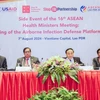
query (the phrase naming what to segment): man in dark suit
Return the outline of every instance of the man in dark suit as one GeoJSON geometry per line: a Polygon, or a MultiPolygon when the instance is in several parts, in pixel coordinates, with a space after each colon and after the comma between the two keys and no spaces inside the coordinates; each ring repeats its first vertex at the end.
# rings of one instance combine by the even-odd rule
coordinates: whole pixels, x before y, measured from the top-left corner
{"type": "Polygon", "coordinates": [[[97,51],[97,53],[98,57],[93,58],[93,66],[94,70],[99,70],[100,66],[100,47],[97,51]]]}
{"type": "Polygon", "coordinates": [[[5,57],[1,56],[0,57],[0,70],[4,70],[2,69],[7,70],[7,62],[5,57]]]}
{"type": "Polygon", "coordinates": [[[31,56],[31,49],[28,47],[27,47],[23,49],[24,57],[22,57],[18,59],[17,60],[16,66],[22,66],[31,67],[35,67],[33,66],[40,63],[38,58],[33,56],[31,56]]]}
{"type": "Polygon", "coordinates": [[[85,66],[84,65],[81,61],[79,57],[74,57],[74,50],[72,48],[68,48],[65,52],[66,53],[66,57],[64,57],[65,59],[72,63],[77,63],[81,66],[85,66]]]}

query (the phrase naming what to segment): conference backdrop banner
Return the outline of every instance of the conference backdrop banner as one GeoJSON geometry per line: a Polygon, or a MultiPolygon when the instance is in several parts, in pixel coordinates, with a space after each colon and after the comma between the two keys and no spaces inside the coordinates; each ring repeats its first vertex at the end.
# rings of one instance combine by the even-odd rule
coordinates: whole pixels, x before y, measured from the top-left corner
{"type": "Polygon", "coordinates": [[[0,55],[4,56],[7,58],[8,68],[15,68],[16,63],[17,59],[23,56],[23,48],[26,47],[30,47],[32,50],[32,55],[38,57],[41,62],[42,57],[44,61],[50,57],[53,56],[58,55],[63,57],[67,55],[65,55],[65,50],[70,47],[74,49],[75,53],[75,56],[80,57],[83,63],[84,61],[85,65],[92,65],[92,59],[97,56],[96,55],[96,51],[100,46],[100,0],[86,0],[82,1],[78,0],[74,1],[72,0],[66,1],[68,0],[0,0],[0,55]]]}

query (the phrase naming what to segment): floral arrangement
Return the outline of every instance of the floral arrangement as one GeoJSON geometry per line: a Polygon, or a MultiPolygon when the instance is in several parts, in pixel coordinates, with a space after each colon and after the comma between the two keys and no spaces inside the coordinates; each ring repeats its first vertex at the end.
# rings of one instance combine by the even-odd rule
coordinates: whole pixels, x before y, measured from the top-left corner
{"type": "Polygon", "coordinates": [[[59,88],[54,88],[48,91],[49,92],[43,91],[40,93],[38,93],[34,95],[29,99],[27,100],[83,100],[83,98],[79,95],[77,91],[70,90],[70,91],[63,87],[57,87],[59,88]]]}
{"type": "Polygon", "coordinates": [[[45,62],[39,66],[38,73],[38,77],[43,76],[43,83],[47,80],[48,76],[50,76],[52,81],[53,81],[54,84],[56,79],[57,82],[59,86],[61,82],[62,79],[63,83],[67,77],[67,75],[71,78],[77,82],[78,82],[77,71],[78,73],[79,67],[78,69],[78,64],[76,63],[71,64],[70,62],[66,61],[67,60],[59,56],[55,56],[53,57],[52,57],[45,62]]]}

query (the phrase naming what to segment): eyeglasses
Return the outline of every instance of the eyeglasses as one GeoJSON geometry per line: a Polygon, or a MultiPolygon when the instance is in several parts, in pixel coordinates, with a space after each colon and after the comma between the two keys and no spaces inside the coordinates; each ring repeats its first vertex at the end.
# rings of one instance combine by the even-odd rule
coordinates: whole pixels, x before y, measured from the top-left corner
{"type": "Polygon", "coordinates": [[[30,53],[30,51],[25,51],[25,53],[30,53]]]}

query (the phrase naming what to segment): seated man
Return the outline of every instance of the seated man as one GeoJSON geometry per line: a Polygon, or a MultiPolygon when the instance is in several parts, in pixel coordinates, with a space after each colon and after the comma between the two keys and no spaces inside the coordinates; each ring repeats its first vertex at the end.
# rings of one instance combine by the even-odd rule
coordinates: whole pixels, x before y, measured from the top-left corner
{"type": "Polygon", "coordinates": [[[81,61],[79,57],[74,57],[74,50],[72,48],[68,48],[65,52],[66,53],[66,57],[64,57],[65,59],[72,63],[77,63],[81,66],[85,66],[84,65],[81,61]]]}
{"type": "Polygon", "coordinates": [[[97,51],[97,53],[98,57],[95,57],[93,60],[93,66],[94,70],[99,70],[100,66],[100,47],[97,51]]]}
{"type": "Polygon", "coordinates": [[[31,67],[35,67],[33,66],[40,63],[38,59],[39,58],[37,58],[33,56],[31,56],[31,49],[28,47],[27,47],[23,49],[24,57],[22,57],[18,59],[17,60],[16,66],[24,66],[29,67],[27,66],[31,67]]]}
{"type": "Polygon", "coordinates": [[[4,70],[2,69],[7,70],[7,62],[5,57],[1,56],[0,57],[0,69],[2,70],[4,70]]]}

